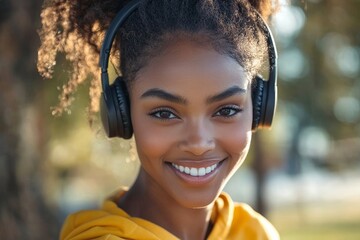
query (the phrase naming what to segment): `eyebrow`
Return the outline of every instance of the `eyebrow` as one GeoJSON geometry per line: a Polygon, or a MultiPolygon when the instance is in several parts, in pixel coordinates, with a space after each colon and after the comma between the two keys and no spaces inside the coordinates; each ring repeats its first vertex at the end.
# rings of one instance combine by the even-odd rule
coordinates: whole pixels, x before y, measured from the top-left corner
{"type": "Polygon", "coordinates": [[[239,86],[233,86],[220,93],[215,95],[208,98],[207,97],[206,103],[209,104],[219,101],[223,100],[232,96],[240,94],[242,95],[246,93],[247,91],[246,89],[238,87],[239,86]]]}
{"type": "MultiPolygon", "coordinates": [[[[141,98],[154,97],[155,97],[179,104],[185,105],[189,102],[186,99],[178,95],[173,94],[157,88],[153,88],[148,90],[141,95],[141,98]]],[[[240,94],[245,94],[247,90],[243,88],[241,88],[237,86],[233,86],[229,88],[220,93],[213,96],[208,97],[206,101],[207,105],[215,102],[220,101],[235,95],[240,94]]]]}
{"type": "Polygon", "coordinates": [[[182,97],[165,91],[157,88],[153,88],[148,90],[141,95],[141,98],[151,97],[155,97],[166,100],[172,102],[185,105],[186,103],[187,105],[187,101],[186,99],[182,97]]]}

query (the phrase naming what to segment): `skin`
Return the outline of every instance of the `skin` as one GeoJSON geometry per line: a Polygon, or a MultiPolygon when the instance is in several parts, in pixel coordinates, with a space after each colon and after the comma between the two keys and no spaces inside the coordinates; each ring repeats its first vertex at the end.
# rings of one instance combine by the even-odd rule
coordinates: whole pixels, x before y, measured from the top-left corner
{"type": "Polygon", "coordinates": [[[135,139],[141,167],[138,177],[131,189],[120,200],[118,205],[132,216],[146,219],[164,228],[181,239],[205,239],[211,230],[210,216],[214,201],[218,197],[227,181],[240,166],[247,155],[251,139],[252,108],[250,84],[243,69],[234,59],[218,53],[209,46],[201,46],[189,41],[184,40],[172,44],[158,56],[154,57],[137,75],[136,79],[130,90],[131,113],[135,139]],[[206,179],[199,177],[186,177],[173,167],[171,163],[195,168],[206,167],[218,163],[217,168],[206,179]]]}

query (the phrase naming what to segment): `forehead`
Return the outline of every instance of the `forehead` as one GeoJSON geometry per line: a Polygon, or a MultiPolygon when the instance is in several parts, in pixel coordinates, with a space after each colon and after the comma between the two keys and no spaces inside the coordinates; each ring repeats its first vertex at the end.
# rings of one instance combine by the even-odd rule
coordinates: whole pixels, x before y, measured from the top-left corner
{"type": "Polygon", "coordinates": [[[246,75],[241,65],[231,57],[219,53],[209,46],[185,40],[175,42],[169,45],[157,56],[153,57],[145,67],[139,71],[133,86],[135,89],[152,88],[168,88],[180,90],[186,88],[205,88],[208,90],[213,89],[214,92],[217,89],[222,89],[229,85],[233,86],[236,85],[242,88],[247,88],[248,82],[246,75]]]}

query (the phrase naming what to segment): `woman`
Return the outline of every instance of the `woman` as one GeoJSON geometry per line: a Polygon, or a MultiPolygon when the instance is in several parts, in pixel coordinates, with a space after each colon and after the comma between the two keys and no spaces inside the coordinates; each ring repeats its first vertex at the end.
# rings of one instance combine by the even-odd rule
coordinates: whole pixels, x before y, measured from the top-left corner
{"type": "MultiPolygon", "coordinates": [[[[268,221],[245,204],[234,203],[226,193],[222,193],[225,184],[242,163],[247,155],[254,125],[252,96],[255,76],[267,54],[267,41],[258,12],[267,18],[271,10],[270,1],[220,0],[142,0],[120,27],[112,52],[113,60],[121,75],[111,87],[107,85],[107,76],[103,77],[102,116],[107,135],[128,138],[134,135],[141,167],[135,182],[128,191],[122,191],[106,201],[101,209],[82,211],[69,216],[62,229],[61,239],[278,239],[278,233],[268,221]]],[[[64,52],[74,67],[74,74],[68,85],[64,88],[62,104],[57,110],[61,111],[70,104],[69,95],[90,72],[93,76],[91,94],[93,100],[92,111],[96,111],[96,101],[99,96],[99,72],[97,65],[103,36],[116,13],[129,6],[127,1],[58,1],[45,1],[42,14],[43,26],[41,33],[42,45],[39,51],[39,71],[46,77],[51,76],[53,62],[57,51],[64,52]]],[[[102,73],[106,72],[107,57],[101,57],[102,73]]],[[[106,47],[102,52],[102,56],[107,52],[106,47]]]]}

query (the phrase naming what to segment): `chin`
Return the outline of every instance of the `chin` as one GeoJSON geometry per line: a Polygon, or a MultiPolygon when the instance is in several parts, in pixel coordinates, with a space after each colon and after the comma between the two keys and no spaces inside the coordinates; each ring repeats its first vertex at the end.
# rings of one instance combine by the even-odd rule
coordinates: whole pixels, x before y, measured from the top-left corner
{"type": "Polygon", "coordinates": [[[206,189],[194,189],[194,191],[187,191],[187,192],[180,195],[176,194],[177,195],[172,197],[178,204],[185,208],[192,209],[200,209],[205,208],[211,206],[218,197],[222,191],[223,187],[219,189],[217,189],[214,191],[209,191],[209,189],[205,190],[206,189]]]}
{"type": "Polygon", "coordinates": [[[215,202],[215,201],[220,193],[219,194],[215,196],[210,198],[197,199],[193,199],[179,200],[182,202],[178,203],[183,207],[189,209],[203,209],[213,205],[212,204],[215,202]]]}

